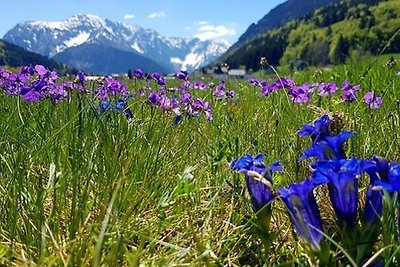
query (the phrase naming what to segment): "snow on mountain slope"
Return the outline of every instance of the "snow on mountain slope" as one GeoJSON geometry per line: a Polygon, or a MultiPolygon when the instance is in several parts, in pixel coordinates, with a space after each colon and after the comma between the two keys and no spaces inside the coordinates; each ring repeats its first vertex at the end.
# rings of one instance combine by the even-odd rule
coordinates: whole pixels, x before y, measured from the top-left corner
{"type": "Polygon", "coordinates": [[[222,54],[229,48],[230,44],[225,41],[202,41],[196,38],[191,39],[174,37],[166,37],[159,35],[156,31],[149,29],[144,29],[137,25],[129,25],[119,22],[114,22],[94,15],[82,14],[77,14],[65,20],[57,22],[37,21],[26,22],[18,24],[5,35],[3,39],[26,49],[49,57],[53,57],[58,54],[70,48],[79,46],[83,44],[95,44],[113,48],[125,51],[137,53],[149,59],[163,64],[171,72],[183,69],[190,71],[205,65],[222,54]]]}

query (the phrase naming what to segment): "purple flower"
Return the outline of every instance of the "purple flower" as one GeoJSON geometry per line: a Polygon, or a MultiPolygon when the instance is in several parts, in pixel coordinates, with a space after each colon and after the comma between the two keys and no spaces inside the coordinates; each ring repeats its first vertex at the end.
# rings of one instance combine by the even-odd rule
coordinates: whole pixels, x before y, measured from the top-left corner
{"type": "Polygon", "coordinates": [[[76,76],[77,78],[77,79],[82,86],[84,84],[86,80],[86,76],[84,72],[80,71],[79,71],[76,76]]]}
{"type": "Polygon", "coordinates": [[[184,104],[188,104],[192,102],[191,101],[192,98],[190,93],[184,91],[184,92],[181,93],[180,98],[180,102],[184,104]]]}
{"type": "Polygon", "coordinates": [[[208,86],[203,82],[194,82],[193,84],[193,88],[196,89],[203,90],[207,90],[208,88],[208,86]]]}
{"type": "Polygon", "coordinates": [[[383,101],[381,97],[377,96],[374,92],[368,92],[364,95],[364,99],[363,97],[365,103],[368,104],[370,109],[378,109],[381,105],[383,101]]]}
{"type": "Polygon", "coordinates": [[[351,91],[349,90],[357,92],[360,90],[360,86],[358,85],[354,85],[349,82],[347,80],[343,82],[342,86],[342,90],[345,91],[351,91]]]}
{"type": "Polygon", "coordinates": [[[165,77],[161,76],[161,74],[156,72],[154,73],[152,73],[151,76],[157,83],[158,85],[162,86],[166,84],[165,81],[165,77]]]}
{"type": "Polygon", "coordinates": [[[149,95],[148,99],[152,104],[157,105],[158,105],[159,101],[160,103],[160,98],[161,98],[159,93],[154,91],[152,91],[149,95]]]}
{"type": "Polygon", "coordinates": [[[101,100],[107,99],[109,95],[116,95],[125,96],[129,93],[127,87],[118,81],[110,77],[106,77],[100,84],[98,88],[93,91],[93,93],[97,95],[97,97],[101,100]]]}
{"type": "Polygon", "coordinates": [[[271,175],[272,171],[282,171],[282,168],[278,162],[273,163],[268,169],[263,162],[265,156],[264,154],[260,154],[255,157],[248,154],[233,161],[230,165],[230,168],[233,170],[239,171],[245,174],[245,178],[247,187],[253,206],[254,211],[257,212],[266,205],[276,197],[272,191],[272,182],[271,175]]]}
{"type": "Polygon", "coordinates": [[[226,96],[226,94],[225,90],[226,90],[225,86],[225,82],[223,81],[221,81],[217,86],[213,94],[214,97],[218,98],[222,98],[226,96]]]}
{"type": "Polygon", "coordinates": [[[24,66],[20,69],[20,73],[27,76],[33,76],[35,71],[33,67],[29,66],[24,66]]]}
{"type": "Polygon", "coordinates": [[[188,80],[189,76],[187,72],[181,71],[179,71],[176,75],[177,78],[181,80],[188,80]]]}
{"type": "Polygon", "coordinates": [[[327,83],[321,83],[320,86],[320,90],[319,95],[324,97],[329,96],[333,94],[337,91],[337,87],[335,83],[334,82],[331,82],[327,83]]]}
{"type": "Polygon", "coordinates": [[[272,88],[273,85],[264,85],[266,86],[262,86],[261,89],[261,95],[263,96],[267,96],[273,91],[275,91],[272,88]]]}
{"type": "Polygon", "coordinates": [[[294,227],[298,233],[311,247],[315,251],[320,251],[320,242],[323,238],[322,231],[322,220],[313,192],[315,185],[312,181],[307,179],[300,183],[293,183],[287,188],[282,188],[278,189],[280,197],[288,209],[290,219],[294,227]]]}
{"type": "Polygon", "coordinates": [[[281,78],[277,80],[276,81],[271,88],[274,92],[275,91],[282,88],[288,88],[288,89],[295,85],[294,81],[293,79],[285,78],[281,77],[283,78],[281,78]]]}
{"type": "Polygon", "coordinates": [[[133,71],[133,75],[138,79],[144,79],[144,74],[143,70],[142,70],[138,68],[133,71]]]}
{"type": "Polygon", "coordinates": [[[55,71],[51,71],[45,68],[45,67],[41,65],[37,65],[35,66],[35,70],[39,75],[40,79],[44,79],[45,80],[49,83],[51,84],[55,84],[58,77],[56,72],[55,71]]]}
{"type": "Polygon", "coordinates": [[[236,93],[232,90],[228,92],[227,93],[227,97],[230,98],[234,98],[235,94],[236,93]]]}
{"type": "Polygon", "coordinates": [[[23,95],[23,99],[28,102],[35,103],[43,99],[44,99],[44,95],[41,93],[34,90],[32,90],[27,93],[23,95]]]}
{"type": "Polygon", "coordinates": [[[254,78],[250,78],[249,81],[249,83],[253,86],[257,87],[261,85],[260,84],[258,80],[254,78]]]}
{"type": "Polygon", "coordinates": [[[307,103],[310,101],[310,97],[308,92],[306,88],[299,86],[294,86],[289,90],[289,94],[291,98],[291,101],[295,103],[307,103]]]}
{"type": "Polygon", "coordinates": [[[355,101],[357,97],[357,92],[352,90],[347,90],[342,92],[342,99],[346,102],[347,102],[351,103],[355,101]]]}
{"type": "Polygon", "coordinates": [[[347,81],[344,81],[342,85],[342,99],[347,102],[353,102],[356,100],[359,89],[360,91],[360,86],[358,85],[354,85],[347,81]]]}

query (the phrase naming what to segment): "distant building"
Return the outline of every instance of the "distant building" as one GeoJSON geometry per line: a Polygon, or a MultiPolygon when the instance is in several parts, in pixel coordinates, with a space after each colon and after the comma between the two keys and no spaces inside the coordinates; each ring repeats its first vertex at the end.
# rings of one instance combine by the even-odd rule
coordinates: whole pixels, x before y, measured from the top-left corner
{"type": "Polygon", "coordinates": [[[246,75],[246,71],[241,69],[231,69],[228,71],[228,75],[231,76],[239,77],[243,78],[246,75]]]}
{"type": "Polygon", "coordinates": [[[86,76],[86,80],[89,81],[94,81],[101,80],[105,77],[101,76],[89,75],[90,76],[86,76]]]}

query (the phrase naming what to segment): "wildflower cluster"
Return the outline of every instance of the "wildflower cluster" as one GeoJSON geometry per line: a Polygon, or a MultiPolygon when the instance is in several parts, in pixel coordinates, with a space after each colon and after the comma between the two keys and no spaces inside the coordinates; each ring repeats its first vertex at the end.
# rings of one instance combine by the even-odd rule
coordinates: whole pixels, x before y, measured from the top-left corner
{"type": "MultiPolygon", "coordinates": [[[[158,81],[166,79],[164,78],[157,78],[157,82],[160,87],[156,90],[147,88],[151,90],[148,96],[148,102],[166,113],[170,113],[174,114],[174,123],[180,123],[184,114],[188,117],[200,117],[202,113],[208,121],[213,120],[213,116],[210,103],[201,98],[194,97],[191,92],[193,89],[204,90],[208,89],[207,85],[201,82],[193,82],[189,81],[189,75],[184,72],[179,72],[175,75],[177,79],[181,80],[181,84],[176,87],[168,88],[166,84],[160,83],[158,81]]],[[[151,74],[150,77],[158,77],[157,75],[151,74]]]]}
{"type": "Polygon", "coordinates": [[[178,86],[171,88],[167,87],[167,82],[166,77],[158,73],[146,74],[140,69],[134,69],[133,75],[137,81],[144,83],[144,86],[135,92],[129,92],[128,87],[117,80],[110,77],[100,77],[92,82],[87,80],[86,76],[83,72],[79,72],[73,81],[62,81],[56,72],[45,68],[41,64],[34,67],[26,66],[21,68],[18,73],[11,73],[0,68],[0,87],[10,96],[19,96],[28,102],[35,103],[48,98],[55,104],[62,100],[67,99],[71,91],[76,91],[85,94],[93,96],[98,107],[98,113],[102,114],[109,111],[116,112],[123,114],[129,119],[133,118],[133,113],[129,107],[129,101],[135,96],[147,97],[149,103],[166,112],[175,114],[174,122],[177,123],[181,120],[183,115],[190,117],[200,117],[203,113],[207,120],[212,120],[213,116],[210,103],[201,98],[194,97],[191,93],[191,90],[208,90],[208,86],[202,82],[193,82],[189,80],[189,75],[184,72],[179,72],[174,76],[183,82],[178,86]]]}
{"type": "Polygon", "coordinates": [[[81,81],[83,73],[78,73],[76,82],[58,82],[58,76],[56,72],[48,69],[41,65],[36,65],[35,67],[27,66],[22,67],[18,73],[10,73],[0,68],[0,88],[3,88],[6,93],[10,96],[21,96],[25,101],[33,103],[37,102],[46,98],[50,98],[55,103],[67,98],[68,92],[73,90],[86,91],[82,81],[81,81]]]}
{"type": "MultiPolygon", "coordinates": [[[[341,97],[342,101],[350,103],[354,102],[357,98],[360,89],[359,85],[352,84],[348,81],[344,81],[340,87],[336,83],[332,82],[309,83],[307,82],[301,85],[296,85],[293,79],[281,78],[270,84],[268,84],[266,80],[258,80],[253,78],[248,81],[253,86],[261,88],[261,96],[269,96],[271,93],[280,89],[286,89],[291,101],[295,103],[307,103],[311,102],[314,93],[321,97],[328,97],[333,95],[339,91],[341,92],[341,97]]],[[[382,103],[382,98],[378,96],[373,92],[367,92],[364,96],[364,102],[368,105],[370,109],[378,109],[382,103]]]]}
{"type": "Polygon", "coordinates": [[[216,87],[215,91],[213,92],[213,96],[217,99],[224,99],[228,98],[230,99],[234,98],[235,94],[235,93],[233,90],[227,91],[226,86],[224,81],[221,81],[216,87]]]}
{"type": "MultiPolygon", "coordinates": [[[[375,155],[370,159],[358,159],[354,157],[347,157],[343,145],[354,133],[350,131],[343,131],[336,135],[329,131],[331,120],[328,115],[324,115],[312,124],[304,124],[297,133],[301,137],[310,137],[312,141],[311,147],[304,150],[300,161],[308,159],[315,159],[310,164],[311,176],[298,183],[292,183],[288,187],[278,188],[275,193],[271,176],[272,171],[283,171],[278,161],[267,168],[262,161],[265,155],[259,155],[253,158],[250,154],[233,161],[230,166],[231,169],[244,173],[249,194],[256,212],[264,211],[263,206],[271,206],[271,201],[278,198],[282,200],[286,207],[291,221],[297,232],[314,252],[321,252],[321,242],[324,238],[324,230],[320,212],[314,192],[317,187],[326,185],[329,192],[329,198],[342,232],[341,237],[351,236],[356,232],[360,235],[354,240],[349,241],[339,240],[345,247],[353,249],[365,241],[365,235],[372,249],[378,238],[379,232],[368,234],[371,228],[379,229],[383,208],[384,192],[388,193],[391,198],[400,191],[400,164],[396,162],[390,162],[375,155]],[[359,177],[364,173],[368,175],[369,181],[364,207],[359,212],[358,208],[359,198],[359,177]],[[358,221],[357,214],[362,214],[358,221]]],[[[363,251],[357,248],[355,257],[363,264],[366,256],[372,256],[371,251],[363,251]]],[[[273,212],[269,208],[266,212],[273,212]]]]}

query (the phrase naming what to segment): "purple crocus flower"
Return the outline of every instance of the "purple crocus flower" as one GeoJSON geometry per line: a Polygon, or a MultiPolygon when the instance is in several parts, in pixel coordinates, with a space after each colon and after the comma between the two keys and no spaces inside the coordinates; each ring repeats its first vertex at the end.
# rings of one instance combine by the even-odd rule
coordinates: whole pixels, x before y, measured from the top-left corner
{"type": "Polygon", "coordinates": [[[67,93],[66,88],[63,83],[59,85],[51,85],[47,87],[47,94],[51,99],[54,105],[55,104],[56,104],[62,100],[67,99],[68,95],[68,91],[67,93]]]}
{"type": "Polygon", "coordinates": [[[368,104],[370,109],[378,109],[381,105],[383,102],[382,98],[378,96],[373,92],[368,92],[364,95],[364,99],[363,97],[365,103],[368,104]]]}
{"type": "Polygon", "coordinates": [[[360,162],[354,158],[350,159],[337,159],[317,161],[311,164],[311,168],[313,169],[312,179],[315,184],[319,184],[328,183],[329,193],[331,202],[339,221],[345,221],[350,226],[354,226],[357,214],[358,192],[358,180],[357,178],[360,174],[362,170],[360,162]]]}
{"type": "Polygon", "coordinates": [[[272,171],[282,171],[283,169],[278,162],[273,163],[268,169],[263,162],[265,154],[260,154],[254,157],[249,154],[247,154],[237,159],[230,164],[230,168],[233,170],[239,171],[245,174],[245,178],[247,187],[253,206],[254,211],[257,212],[263,207],[271,202],[275,198],[275,194],[272,191],[272,180],[270,175],[272,171]]]}
{"type": "Polygon", "coordinates": [[[282,188],[278,189],[280,197],[288,209],[290,219],[294,227],[298,233],[311,247],[315,251],[320,251],[320,242],[323,238],[322,231],[322,221],[321,217],[313,192],[315,185],[312,181],[307,179],[300,183],[291,183],[288,188],[282,188]]]}

